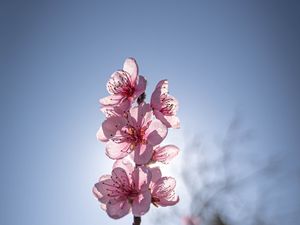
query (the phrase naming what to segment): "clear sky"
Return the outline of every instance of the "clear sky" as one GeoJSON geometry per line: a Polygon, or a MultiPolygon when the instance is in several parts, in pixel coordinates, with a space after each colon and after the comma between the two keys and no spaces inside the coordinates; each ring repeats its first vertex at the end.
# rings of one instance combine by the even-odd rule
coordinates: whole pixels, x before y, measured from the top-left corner
{"type": "MultiPolygon", "coordinates": [[[[242,113],[247,127],[255,131],[255,140],[250,149],[256,156],[277,154],[284,155],[284,168],[288,171],[299,171],[300,96],[299,92],[300,46],[300,6],[296,2],[286,1],[179,1],[123,1],[0,1],[1,26],[0,47],[1,125],[0,160],[1,178],[0,225],[67,225],[130,224],[131,216],[114,222],[101,210],[91,193],[92,187],[100,175],[110,172],[111,162],[104,156],[104,145],[96,141],[95,134],[103,118],[99,110],[98,99],[107,95],[105,85],[110,74],[121,67],[125,58],[131,56],[137,59],[142,74],[148,79],[148,97],[159,79],[169,78],[171,93],[179,99],[182,129],[171,133],[171,139],[183,149],[189,136],[197,134],[223,135],[236,110],[242,113]]],[[[300,188],[299,180],[287,177],[283,182],[295,188],[285,199],[292,199],[300,188]]],[[[294,204],[295,209],[299,210],[299,204],[294,204]]]]}

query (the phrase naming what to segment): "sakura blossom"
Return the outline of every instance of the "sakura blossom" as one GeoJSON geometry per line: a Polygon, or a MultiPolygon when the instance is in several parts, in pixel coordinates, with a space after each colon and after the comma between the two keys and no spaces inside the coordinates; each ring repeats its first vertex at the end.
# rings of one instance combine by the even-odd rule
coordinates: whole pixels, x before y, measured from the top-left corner
{"type": "Polygon", "coordinates": [[[107,175],[101,176],[98,183],[96,183],[93,189],[93,193],[104,206],[108,215],[114,219],[118,219],[126,215],[132,210],[133,215],[137,216],[141,216],[145,214],[149,210],[151,201],[151,194],[149,190],[149,186],[151,179],[151,173],[145,166],[141,166],[133,169],[128,166],[126,171],[124,168],[117,167],[112,170],[112,175],[107,175]]]}
{"type": "Polygon", "coordinates": [[[118,108],[121,110],[125,111],[129,109],[133,101],[143,93],[144,93],[146,86],[146,80],[143,76],[139,75],[138,65],[135,59],[131,58],[127,58],[124,63],[122,70],[118,70],[112,74],[106,86],[108,91],[110,95],[104,98],[100,99],[100,102],[102,106],[102,111],[107,112],[105,111],[110,111],[114,108],[118,108]]]}
{"type": "Polygon", "coordinates": [[[179,105],[177,99],[172,96],[169,94],[168,89],[168,80],[161,80],[157,85],[151,97],[151,106],[153,109],[154,115],[155,115],[157,119],[161,120],[168,128],[172,127],[173,128],[179,128],[180,126],[180,122],[176,114],[178,110],[179,105]]]}
{"type": "Polygon", "coordinates": [[[172,177],[162,177],[159,167],[156,167],[151,169],[152,177],[150,185],[151,193],[151,201],[153,205],[165,207],[166,206],[171,206],[177,204],[179,200],[179,198],[175,193],[176,180],[172,177]]]}
{"type": "Polygon", "coordinates": [[[119,159],[123,158],[132,152],[134,153],[133,155],[135,163],[139,165],[145,164],[149,162],[153,154],[153,148],[162,142],[166,136],[168,131],[165,125],[160,121],[154,118],[152,110],[149,104],[141,104],[129,110],[127,117],[113,117],[107,118],[107,120],[103,122],[102,126],[98,132],[98,140],[107,141],[106,146],[106,155],[112,159],[119,159]]]}
{"type": "Polygon", "coordinates": [[[178,203],[179,198],[175,193],[176,182],[174,178],[166,176],[162,176],[160,169],[155,162],[167,164],[179,154],[179,148],[172,144],[161,146],[168,133],[168,127],[179,128],[179,119],[175,116],[178,108],[178,103],[176,99],[168,94],[168,84],[167,80],[160,81],[151,97],[151,104],[145,102],[145,92],[147,83],[144,77],[139,75],[138,66],[135,59],[131,58],[127,58],[124,63],[123,69],[119,70],[112,74],[110,79],[107,84],[107,89],[110,96],[100,99],[101,107],[101,111],[105,114],[105,118],[98,130],[96,135],[97,139],[105,144],[105,153],[110,159],[115,160],[112,170],[111,175],[102,175],[93,188],[93,193],[100,203],[101,208],[113,219],[119,219],[132,212],[134,217],[133,221],[133,225],[140,225],[141,221],[141,217],[149,211],[151,203],[155,206],[172,206],[178,203]]]}

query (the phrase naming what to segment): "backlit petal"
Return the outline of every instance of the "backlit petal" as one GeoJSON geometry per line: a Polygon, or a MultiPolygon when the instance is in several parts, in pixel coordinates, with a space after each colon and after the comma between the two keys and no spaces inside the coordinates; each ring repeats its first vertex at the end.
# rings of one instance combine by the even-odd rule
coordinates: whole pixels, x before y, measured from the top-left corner
{"type": "Polygon", "coordinates": [[[107,190],[105,183],[112,184],[113,182],[110,175],[104,175],[100,177],[99,182],[94,185],[93,190],[93,194],[97,197],[100,202],[105,203],[109,200],[109,196],[107,195],[109,192],[107,190]]]}
{"type": "Polygon", "coordinates": [[[140,76],[142,75],[138,76],[138,82],[136,87],[135,88],[134,98],[136,98],[140,96],[143,92],[145,92],[146,87],[147,83],[146,78],[145,80],[144,76],[140,76]]]}
{"type": "Polygon", "coordinates": [[[105,106],[114,105],[112,106],[119,104],[121,102],[124,97],[121,95],[111,95],[100,99],[99,101],[101,105],[105,106]]]}
{"type": "Polygon", "coordinates": [[[138,65],[135,59],[133,58],[127,58],[124,63],[123,68],[123,70],[130,74],[131,78],[131,82],[134,87],[135,85],[138,74],[138,65]]]}
{"type": "Polygon", "coordinates": [[[134,183],[135,187],[135,190],[140,191],[142,192],[147,190],[149,186],[151,179],[152,176],[151,173],[147,167],[143,166],[136,167],[132,174],[132,179],[134,183]]]}
{"type": "Polygon", "coordinates": [[[97,139],[98,140],[103,142],[107,142],[109,139],[105,136],[101,125],[99,129],[100,130],[98,130],[96,135],[97,139]]]}
{"type": "Polygon", "coordinates": [[[119,159],[123,158],[129,154],[130,152],[130,143],[125,142],[117,143],[111,140],[109,140],[106,145],[106,154],[109,158],[114,159],[119,159]]]}
{"type": "Polygon", "coordinates": [[[152,176],[150,186],[151,186],[159,180],[162,176],[161,171],[159,167],[152,167],[154,168],[150,168],[150,169],[152,176]]]}
{"type": "Polygon", "coordinates": [[[145,190],[147,191],[141,193],[135,198],[134,199],[132,205],[132,212],[134,216],[141,216],[148,212],[150,208],[151,200],[151,194],[149,190],[145,190]]]}
{"type": "Polygon", "coordinates": [[[114,219],[118,219],[121,218],[129,213],[130,209],[130,205],[127,199],[125,200],[116,202],[113,204],[107,204],[106,207],[107,213],[110,217],[114,219]]]}
{"type": "Polygon", "coordinates": [[[158,147],[154,149],[154,153],[152,157],[153,162],[154,161],[158,161],[161,162],[165,164],[168,164],[173,158],[177,156],[179,152],[179,148],[177,146],[173,145],[165,145],[167,146],[159,147],[158,147]]]}
{"type": "Polygon", "coordinates": [[[148,143],[154,146],[159,144],[163,141],[166,136],[168,132],[168,130],[166,126],[159,120],[156,119],[152,121],[148,129],[147,130],[146,134],[148,143]]]}
{"type": "Polygon", "coordinates": [[[160,109],[161,105],[160,97],[164,94],[168,94],[168,80],[162,80],[158,82],[154,91],[151,96],[151,106],[156,109],[160,109]]]}
{"type": "Polygon", "coordinates": [[[147,164],[150,160],[153,154],[153,146],[145,144],[141,144],[137,146],[137,147],[134,151],[134,160],[137,165],[140,165],[147,164]]]}
{"type": "Polygon", "coordinates": [[[121,130],[122,127],[126,124],[126,120],[124,117],[120,116],[114,116],[106,119],[102,124],[102,130],[100,134],[101,139],[111,139],[111,138],[115,137],[117,131],[121,130]],[[103,131],[103,136],[101,136],[102,134],[103,131]],[[105,138],[104,137],[105,135],[105,138]]]}
{"type": "Polygon", "coordinates": [[[113,163],[113,168],[117,168],[118,167],[123,168],[126,172],[128,176],[130,179],[131,181],[131,176],[133,171],[135,167],[133,160],[132,160],[130,155],[127,155],[129,156],[123,158],[123,159],[116,160],[114,164],[113,163]]]}

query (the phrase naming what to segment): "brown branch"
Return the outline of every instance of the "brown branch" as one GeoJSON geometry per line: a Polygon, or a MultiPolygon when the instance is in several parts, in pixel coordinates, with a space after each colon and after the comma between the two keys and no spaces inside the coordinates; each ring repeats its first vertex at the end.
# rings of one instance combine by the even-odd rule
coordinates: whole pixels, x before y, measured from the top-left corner
{"type": "MultiPolygon", "coordinates": [[[[143,93],[138,97],[137,101],[138,105],[141,105],[144,101],[146,97],[145,91],[144,93],[143,93]]],[[[133,219],[133,224],[131,225],[140,225],[141,223],[141,217],[134,216],[133,219]]],[[[139,167],[137,166],[139,165],[135,164],[135,168],[139,167]]]]}
{"type": "Polygon", "coordinates": [[[141,223],[141,217],[138,217],[134,216],[134,220],[132,225],[140,225],[141,223]]]}

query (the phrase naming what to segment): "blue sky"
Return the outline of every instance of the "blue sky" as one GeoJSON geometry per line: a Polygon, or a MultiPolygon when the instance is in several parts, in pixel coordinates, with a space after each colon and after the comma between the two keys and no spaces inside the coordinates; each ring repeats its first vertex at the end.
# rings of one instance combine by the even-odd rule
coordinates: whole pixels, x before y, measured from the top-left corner
{"type": "MultiPolygon", "coordinates": [[[[1,3],[1,40],[0,44],[1,76],[1,184],[0,223],[8,225],[25,224],[58,224],[130,224],[131,216],[119,221],[111,221],[99,207],[90,190],[100,175],[110,172],[111,162],[105,158],[103,145],[96,141],[95,134],[103,118],[99,110],[98,99],[107,95],[105,85],[110,74],[121,67],[125,58],[131,56],[137,59],[142,74],[148,79],[148,97],[158,81],[165,78],[169,79],[171,93],[179,99],[182,129],[171,133],[171,139],[183,148],[188,137],[197,134],[222,136],[235,112],[239,110],[243,115],[246,126],[254,130],[256,139],[249,150],[259,158],[275,154],[285,155],[283,167],[286,171],[299,171],[299,103],[299,31],[299,4],[291,1],[271,2],[252,1],[246,2],[188,1],[144,1],[50,1],[28,2],[8,1],[1,3]]],[[[293,196],[298,195],[299,182],[292,177],[284,182],[296,189],[286,197],[287,203],[299,210],[299,204],[291,203],[293,196]]]]}

